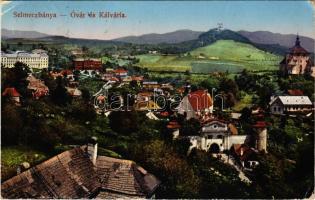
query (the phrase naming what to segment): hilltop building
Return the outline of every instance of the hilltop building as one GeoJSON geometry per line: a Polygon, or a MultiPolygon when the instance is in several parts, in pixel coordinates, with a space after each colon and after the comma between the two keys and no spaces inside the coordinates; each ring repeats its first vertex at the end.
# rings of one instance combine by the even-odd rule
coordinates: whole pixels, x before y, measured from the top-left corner
{"type": "Polygon", "coordinates": [[[23,51],[17,51],[13,53],[7,53],[1,52],[1,65],[4,67],[13,68],[16,62],[21,62],[25,64],[30,68],[42,69],[47,68],[48,68],[48,62],[49,58],[47,54],[43,51],[37,50],[32,53],[30,53],[23,51]]]}
{"type": "Polygon", "coordinates": [[[309,74],[315,77],[314,64],[310,57],[310,53],[301,46],[299,36],[297,36],[295,44],[285,56],[283,60],[280,63],[280,71],[284,74],[290,75],[309,74]]]}

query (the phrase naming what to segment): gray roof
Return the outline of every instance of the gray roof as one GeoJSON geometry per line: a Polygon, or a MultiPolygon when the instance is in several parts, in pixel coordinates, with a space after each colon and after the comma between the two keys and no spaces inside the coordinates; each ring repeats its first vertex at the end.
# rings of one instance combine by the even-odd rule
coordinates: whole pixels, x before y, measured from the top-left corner
{"type": "Polygon", "coordinates": [[[270,103],[270,105],[274,103],[275,102],[279,99],[282,104],[285,105],[312,105],[312,103],[309,98],[308,96],[277,96],[279,97],[275,97],[270,103]]]}

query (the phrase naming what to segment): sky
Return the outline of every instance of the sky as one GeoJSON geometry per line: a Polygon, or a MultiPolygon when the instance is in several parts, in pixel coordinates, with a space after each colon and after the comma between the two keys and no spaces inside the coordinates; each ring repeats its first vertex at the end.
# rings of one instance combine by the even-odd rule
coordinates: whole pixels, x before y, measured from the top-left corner
{"type": "Polygon", "coordinates": [[[176,1],[158,1],[156,2],[146,1],[56,1],[15,1],[1,3],[1,28],[13,30],[20,30],[35,31],[55,35],[61,35],[78,38],[103,39],[112,39],[125,36],[134,35],[140,35],[150,33],[164,33],[184,29],[188,29],[196,31],[206,31],[217,26],[218,23],[223,23],[224,28],[236,31],[240,30],[255,31],[269,31],[277,33],[292,34],[298,34],[315,38],[314,21],[314,6],[308,1],[196,1],[184,1],[180,2],[176,1]],[[92,11],[97,13],[102,12],[122,12],[126,14],[126,18],[111,19],[99,18],[73,18],[69,15],[73,11],[86,13],[92,11]],[[57,17],[52,19],[44,18],[20,18],[14,17],[14,12],[37,13],[37,12],[56,13],[57,17]]]}

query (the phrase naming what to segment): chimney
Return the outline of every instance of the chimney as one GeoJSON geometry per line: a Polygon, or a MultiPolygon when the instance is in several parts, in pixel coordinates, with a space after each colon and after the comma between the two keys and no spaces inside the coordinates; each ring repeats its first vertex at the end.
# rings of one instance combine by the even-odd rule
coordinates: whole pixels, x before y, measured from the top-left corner
{"type": "Polygon", "coordinates": [[[98,148],[97,137],[93,136],[92,139],[93,144],[93,148],[92,161],[94,165],[96,165],[97,153],[98,148]]]}

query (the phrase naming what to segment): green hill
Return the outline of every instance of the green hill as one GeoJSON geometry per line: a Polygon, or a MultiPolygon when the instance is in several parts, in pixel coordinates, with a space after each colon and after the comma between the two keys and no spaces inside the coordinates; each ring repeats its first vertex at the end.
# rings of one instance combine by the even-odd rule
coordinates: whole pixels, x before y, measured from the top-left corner
{"type": "Polygon", "coordinates": [[[170,55],[166,56],[158,55],[141,55],[137,57],[140,59],[140,65],[154,71],[159,71],[163,70],[168,71],[184,71],[188,69],[196,73],[206,73],[218,71],[222,71],[239,72],[245,68],[253,71],[270,70],[274,70],[278,68],[278,64],[282,58],[278,56],[261,50],[248,43],[237,42],[232,40],[219,40],[207,46],[198,48],[183,55],[170,55]]]}

